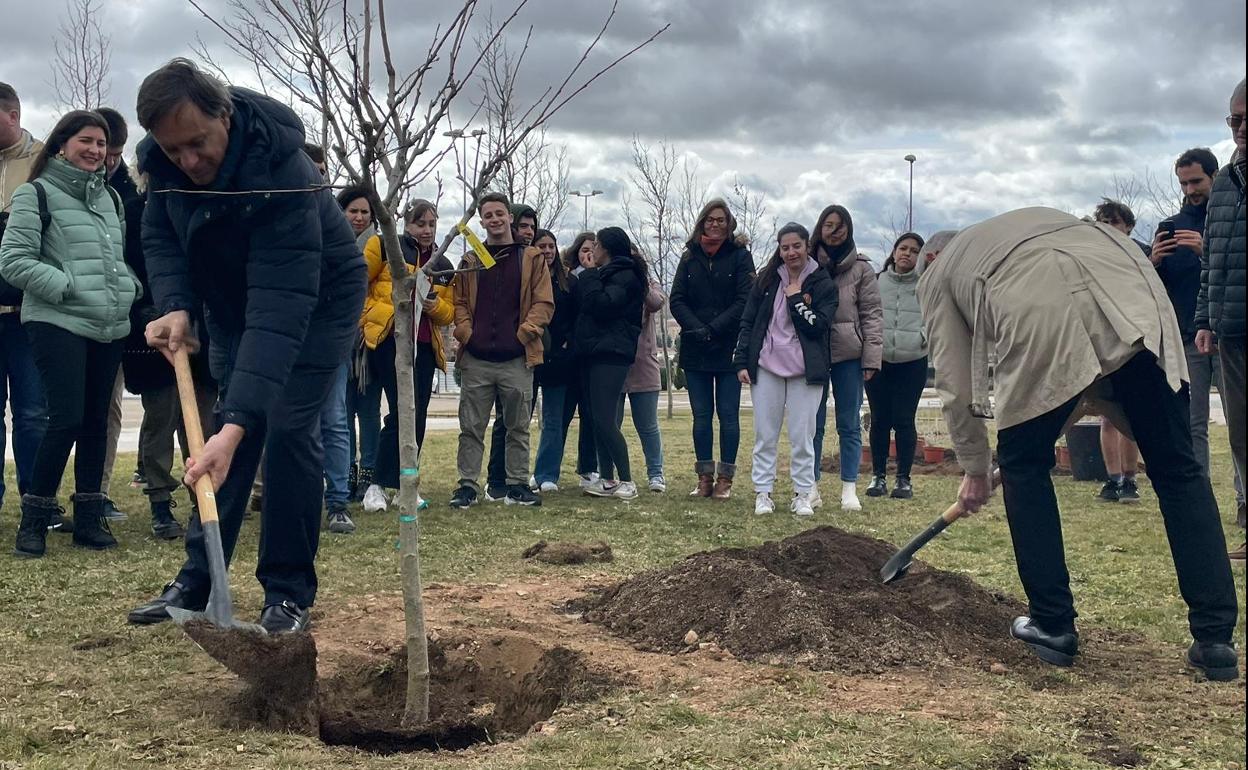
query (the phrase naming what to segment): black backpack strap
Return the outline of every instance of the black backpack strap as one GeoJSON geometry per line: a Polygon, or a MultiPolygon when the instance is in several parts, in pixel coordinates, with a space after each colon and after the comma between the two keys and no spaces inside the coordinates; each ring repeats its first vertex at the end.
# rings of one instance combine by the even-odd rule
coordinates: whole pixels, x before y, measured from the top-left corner
{"type": "Polygon", "coordinates": [[[106,188],[114,204],[116,212],[120,221],[122,222],[124,228],[124,213],[122,200],[118,192],[110,185],[105,185],[106,188]]]}
{"type": "Polygon", "coordinates": [[[41,225],[41,234],[46,233],[51,221],[51,215],[49,210],[46,189],[38,179],[31,182],[36,192],[38,209],[38,213],[41,225]]]}

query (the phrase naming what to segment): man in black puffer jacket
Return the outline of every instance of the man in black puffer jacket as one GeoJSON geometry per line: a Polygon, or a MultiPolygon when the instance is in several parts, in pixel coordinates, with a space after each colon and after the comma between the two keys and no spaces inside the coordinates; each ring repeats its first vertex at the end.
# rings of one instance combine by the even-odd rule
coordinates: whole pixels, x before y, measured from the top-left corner
{"type": "MultiPolygon", "coordinates": [[[[294,111],[271,98],[239,88],[227,88],[185,59],[175,59],[146,78],[139,90],[137,109],[140,122],[150,132],[138,148],[139,164],[149,176],[148,202],[142,224],[143,252],[159,317],[147,326],[148,343],[169,353],[188,344],[191,312],[202,302],[211,339],[210,364],[221,389],[219,429],[186,471],[188,485],[207,473],[216,487],[225,555],[230,559],[263,450],[265,482],[282,493],[264,496],[257,575],[265,594],[260,624],[272,634],[306,629],[317,586],[314,562],[319,539],[323,460],[318,421],[337,370],[354,342],[363,303],[367,270],[350,227],[304,149],[304,130],[294,111]]],[[[178,576],[156,600],[131,612],[130,622],[149,623],[167,619],[169,605],[195,610],[205,605],[210,585],[202,529],[194,519],[186,539],[187,559],[178,576]]]]}
{"type": "MultiPolygon", "coordinates": [[[[1214,181],[1207,216],[1200,288],[1196,307],[1197,349],[1207,354],[1217,349],[1222,369],[1224,398],[1233,459],[1242,477],[1248,468],[1245,464],[1245,318],[1246,247],[1245,238],[1245,164],[1248,157],[1248,127],[1245,123],[1245,81],[1241,80],[1232,94],[1227,122],[1233,133],[1236,149],[1230,163],[1219,171],[1214,181]]],[[[1245,548],[1242,544],[1230,557],[1240,560],[1245,559],[1245,548]]],[[[1245,523],[1245,512],[1241,504],[1237,521],[1242,528],[1245,523]]]]}

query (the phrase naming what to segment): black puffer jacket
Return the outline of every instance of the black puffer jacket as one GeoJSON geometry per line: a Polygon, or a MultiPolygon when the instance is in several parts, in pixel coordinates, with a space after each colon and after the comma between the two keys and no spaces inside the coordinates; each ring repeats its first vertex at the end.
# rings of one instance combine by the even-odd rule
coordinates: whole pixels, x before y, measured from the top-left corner
{"type": "MultiPolygon", "coordinates": [[[[108,182],[118,194],[124,206],[126,235],[124,258],[143,286],[143,295],[131,306],[130,315],[131,329],[123,344],[122,368],[125,388],[136,395],[176,384],[173,368],[159,351],[146,345],[145,326],[158,316],[153,304],[141,240],[141,222],[146,200],[136,185],[124,160],[108,182]]],[[[193,377],[197,383],[212,384],[208,365],[208,350],[210,341],[202,322],[202,313],[195,311],[196,333],[201,349],[190,358],[193,377]]]]}
{"type": "MultiPolygon", "coordinates": [[[[192,310],[202,301],[211,335],[222,352],[221,364],[230,373],[222,414],[225,422],[249,426],[277,401],[295,363],[331,366],[340,364],[341,352],[335,342],[343,328],[355,328],[361,315],[366,279],[365,264],[351,228],[311,160],[303,153],[304,128],[293,110],[273,99],[241,88],[230,88],[233,106],[227,151],[216,181],[201,191],[170,161],[149,134],[138,146],[140,165],[149,175],[149,197],[142,224],[143,251],[157,311],[192,310]],[[237,196],[205,193],[255,191],[237,196]]],[[[213,355],[214,375],[220,357],[213,355]]]]}
{"type": "Polygon", "coordinates": [[[1214,332],[1218,337],[1241,338],[1245,337],[1245,284],[1248,279],[1246,268],[1245,182],[1242,167],[1234,160],[1219,171],[1215,178],[1209,202],[1204,237],[1204,253],[1202,257],[1201,284],[1196,306],[1196,328],[1214,332]]]}
{"type": "Polygon", "coordinates": [[[671,313],[681,327],[680,366],[688,371],[726,372],[734,370],[732,359],[742,316],[755,274],[753,258],[749,250],[736,241],[725,242],[713,257],[708,257],[698,242],[690,241],[677,268],[669,300],[671,313]]]}
{"type": "Polygon", "coordinates": [[[577,278],[575,289],[577,313],[573,336],[575,354],[578,359],[590,362],[598,361],[631,365],[634,361],[641,328],[643,303],[647,286],[637,271],[633,259],[623,256],[614,256],[610,262],[600,267],[584,270],[577,278]]]}
{"type": "MultiPolygon", "coordinates": [[[[826,383],[830,366],[829,331],[839,303],[839,290],[827,270],[817,269],[803,280],[801,293],[786,298],[786,304],[801,346],[808,384],[819,385],[826,383]]],[[[752,382],[757,382],[760,355],[773,314],[776,293],[782,290],[781,280],[774,280],[765,290],[756,283],[749,294],[733,356],[733,365],[736,370],[747,369],[752,382]]]]}

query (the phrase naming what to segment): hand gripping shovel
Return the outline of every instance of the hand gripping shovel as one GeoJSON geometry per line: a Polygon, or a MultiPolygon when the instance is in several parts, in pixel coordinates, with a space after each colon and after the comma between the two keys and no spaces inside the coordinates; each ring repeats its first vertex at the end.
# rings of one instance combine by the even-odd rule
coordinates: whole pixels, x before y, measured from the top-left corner
{"type": "MultiPolygon", "coordinates": [[[[214,489],[210,477],[206,474],[198,479],[194,488],[203,533],[205,554],[209,565],[211,589],[205,611],[198,612],[172,607],[167,608],[171,618],[208,654],[255,687],[278,697],[292,696],[299,698],[306,692],[314,692],[316,672],[316,648],[311,636],[308,632],[270,636],[260,625],[236,621],[234,616],[214,489]]],[[[183,348],[175,352],[174,364],[181,410],[192,457],[199,457],[205,445],[187,351],[183,348]]]]}
{"type": "MultiPolygon", "coordinates": [[[[959,501],[952,505],[926,529],[894,554],[881,569],[880,576],[883,583],[889,584],[905,576],[911,566],[915,553],[942,532],[952,523],[963,516],[965,511],[959,501]]],[[[1001,477],[999,469],[992,473],[991,485],[994,490],[1000,483],[1001,477]]]]}

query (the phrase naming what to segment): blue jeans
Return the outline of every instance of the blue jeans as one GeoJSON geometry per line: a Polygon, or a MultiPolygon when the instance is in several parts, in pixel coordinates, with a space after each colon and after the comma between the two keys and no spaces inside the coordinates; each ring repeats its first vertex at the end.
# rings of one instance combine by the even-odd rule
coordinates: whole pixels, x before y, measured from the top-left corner
{"type": "Polygon", "coordinates": [[[0,315],[0,504],[2,504],[5,489],[4,468],[7,435],[3,424],[5,404],[9,404],[13,418],[12,430],[19,494],[28,490],[34,465],[35,456],[47,428],[47,417],[41,380],[32,355],[27,335],[21,324],[18,312],[0,315]]]}
{"type": "MultiPolygon", "coordinates": [[[[845,482],[855,482],[858,478],[862,449],[860,414],[863,396],[863,372],[860,358],[833,364],[830,370],[830,381],[834,404],[836,428],[838,433],[841,462],[841,479],[845,482]]],[[[827,411],[826,390],[816,417],[816,431],[814,440],[816,460],[816,479],[820,479],[827,411]]]]}
{"type": "Polygon", "coordinates": [[[557,483],[560,477],[568,426],[564,421],[564,407],[569,388],[565,385],[551,385],[541,384],[542,398],[541,431],[534,467],[534,476],[539,485],[546,482],[557,483]]]}
{"type": "Polygon", "coordinates": [[[657,416],[659,397],[659,391],[622,394],[619,400],[616,422],[623,423],[625,396],[631,404],[632,421],[640,439],[646,463],[646,471],[648,479],[663,475],[663,456],[662,439],[657,416]]]}
{"type": "Polygon", "coordinates": [[[699,465],[714,461],[714,437],[713,414],[718,417],[720,428],[720,462],[735,466],[740,440],[739,414],[740,410],[741,386],[735,371],[723,372],[686,371],[686,383],[693,420],[693,438],[696,460],[699,465]]]}
{"type": "Polygon", "coordinates": [[[350,449],[347,404],[348,363],[342,363],[335,374],[329,394],[321,410],[320,419],[320,430],[324,453],[324,471],[325,489],[324,498],[326,506],[337,504],[346,505],[349,496],[348,479],[350,460],[350,449]]]}
{"type": "Polygon", "coordinates": [[[367,383],[363,392],[359,390],[357,380],[353,379],[348,382],[347,392],[349,445],[348,452],[350,458],[355,460],[358,448],[358,464],[361,469],[373,470],[376,466],[376,457],[381,426],[381,403],[382,387],[374,378],[367,383]],[[358,418],[358,434],[355,426],[358,418]]]}

